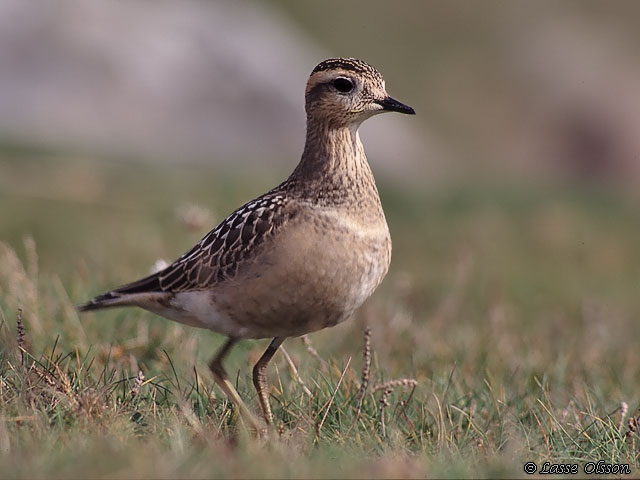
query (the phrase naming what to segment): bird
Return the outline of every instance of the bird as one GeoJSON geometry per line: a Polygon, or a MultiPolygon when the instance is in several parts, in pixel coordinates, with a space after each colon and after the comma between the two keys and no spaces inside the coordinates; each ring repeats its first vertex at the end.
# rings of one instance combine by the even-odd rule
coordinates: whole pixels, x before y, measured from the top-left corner
{"type": "Polygon", "coordinates": [[[223,360],[237,342],[244,339],[273,339],[252,370],[252,376],[265,423],[273,425],[266,373],[267,365],[286,338],[302,336],[344,322],[373,293],[387,273],[391,258],[391,237],[375,181],[358,132],[359,125],[370,117],[385,112],[415,114],[414,109],[388,96],[382,75],[370,64],[356,58],[330,58],[319,63],[312,71],[305,88],[306,140],[300,161],[288,178],[274,188],[235,210],[188,251],[161,271],[101,294],[77,308],[82,312],[112,307],[139,307],[171,320],[223,334],[228,338],[209,363],[214,380],[237,408],[241,417],[257,430],[261,424],[237,393],[223,366],[223,360]]]}

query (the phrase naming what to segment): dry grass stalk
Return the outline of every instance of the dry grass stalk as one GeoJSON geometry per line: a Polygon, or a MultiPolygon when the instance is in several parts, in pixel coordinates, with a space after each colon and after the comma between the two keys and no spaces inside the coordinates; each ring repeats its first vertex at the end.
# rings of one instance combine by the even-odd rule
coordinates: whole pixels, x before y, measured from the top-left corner
{"type": "Polygon", "coordinates": [[[337,385],[327,405],[322,419],[316,428],[316,432],[319,436],[319,434],[326,419],[328,412],[329,411],[342,382],[351,362],[351,358],[350,356],[342,372],[341,376],[337,385]]]}
{"type": "Polygon", "coordinates": [[[622,401],[620,405],[620,418],[618,426],[618,432],[622,432],[623,427],[624,423],[624,419],[626,418],[628,411],[628,405],[626,402],[622,401]]]}
{"type": "Polygon", "coordinates": [[[26,351],[26,343],[25,338],[26,334],[26,330],[23,323],[22,314],[22,310],[20,307],[17,312],[17,317],[16,321],[17,329],[17,341],[18,347],[20,351],[21,365],[24,365],[24,355],[26,351]]]}
{"type": "Polygon", "coordinates": [[[390,406],[388,398],[395,388],[400,387],[409,387],[414,388],[418,385],[416,379],[404,378],[400,379],[397,379],[378,384],[373,387],[373,392],[383,391],[380,401],[380,412],[382,436],[385,438],[386,434],[385,413],[385,409],[390,406]]]}
{"type": "Polygon", "coordinates": [[[417,380],[410,378],[401,378],[399,379],[391,380],[383,383],[377,384],[373,387],[373,391],[376,392],[382,390],[388,390],[388,389],[392,390],[398,387],[408,387],[415,388],[417,385],[417,380]]]}
{"type": "Polygon", "coordinates": [[[310,340],[307,335],[304,335],[300,337],[308,352],[325,367],[327,366],[327,362],[319,355],[317,351],[313,346],[310,340]]]}
{"type": "MultiPolygon", "coordinates": [[[[360,415],[364,398],[370,382],[371,366],[371,341],[372,329],[367,326],[364,333],[364,347],[363,352],[364,360],[360,387],[357,396],[357,403],[356,422],[360,415]]],[[[372,388],[374,393],[381,390],[383,391],[380,401],[380,411],[383,437],[385,433],[384,409],[390,405],[388,399],[393,390],[398,387],[409,387],[415,389],[417,382],[415,379],[407,378],[401,378],[377,384],[372,388]]]]}
{"type": "Polygon", "coordinates": [[[141,390],[141,388],[145,382],[145,377],[142,371],[140,369],[137,374],[130,392],[131,396],[132,399],[138,396],[141,390]]]}
{"type": "Polygon", "coordinates": [[[39,366],[34,362],[31,367],[30,370],[34,371],[40,380],[44,381],[48,385],[51,387],[57,387],[57,380],[52,373],[47,370],[44,366],[39,366]]]}
{"type": "Polygon", "coordinates": [[[363,352],[364,360],[361,378],[361,384],[357,398],[358,408],[356,416],[357,418],[360,413],[364,396],[368,387],[370,378],[371,354],[370,340],[372,331],[370,327],[366,326],[364,334],[364,348],[363,352]]]}
{"type": "Polygon", "coordinates": [[[639,415],[630,417],[627,423],[628,429],[626,433],[625,432],[625,437],[628,438],[633,437],[633,435],[638,433],[638,431],[640,423],[640,413],[639,415]]]}
{"type": "Polygon", "coordinates": [[[465,289],[469,282],[473,269],[474,257],[469,251],[462,251],[456,263],[453,273],[452,284],[448,294],[439,305],[430,322],[441,323],[453,318],[462,305],[465,289]]]}
{"type": "Polygon", "coordinates": [[[369,384],[370,378],[371,356],[371,337],[372,331],[370,327],[365,327],[364,338],[363,357],[364,359],[362,372],[361,377],[361,384],[359,394],[359,399],[363,396],[367,389],[369,384]]]}
{"type": "Polygon", "coordinates": [[[313,396],[311,392],[306,385],[300,376],[298,371],[293,361],[288,353],[282,345],[280,348],[289,366],[292,375],[301,386],[303,390],[309,397],[313,396]]]}
{"type": "Polygon", "coordinates": [[[385,409],[389,406],[388,397],[394,389],[390,388],[385,388],[382,395],[380,399],[380,409],[381,429],[382,437],[386,437],[385,409]]]}

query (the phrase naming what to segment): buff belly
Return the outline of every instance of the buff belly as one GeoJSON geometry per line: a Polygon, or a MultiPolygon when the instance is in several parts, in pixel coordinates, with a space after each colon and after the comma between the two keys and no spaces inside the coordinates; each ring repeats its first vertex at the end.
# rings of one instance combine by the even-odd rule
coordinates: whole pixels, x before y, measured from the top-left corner
{"type": "Polygon", "coordinates": [[[229,279],[210,290],[177,293],[171,303],[172,308],[182,313],[169,316],[164,312],[156,312],[180,322],[208,329],[236,338],[256,338],[297,336],[335,325],[345,320],[370,296],[386,274],[390,260],[390,240],[385,223],[383,231],[353,233],[347,228],[329,233],[321,228],[310,231],[290,230],[282,233],[274,247],[267,249],[246,264],[234,279],[229,279]]]}

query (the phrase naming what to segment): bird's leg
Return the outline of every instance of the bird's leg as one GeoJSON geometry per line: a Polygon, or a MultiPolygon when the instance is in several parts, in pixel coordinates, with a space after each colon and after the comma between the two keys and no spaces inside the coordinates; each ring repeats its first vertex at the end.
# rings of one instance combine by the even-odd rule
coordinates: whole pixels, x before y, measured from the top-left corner
{"type": "Polygon", "coordinates": [[[262,356],[253,368],[253,382],[256,389],[265,420],[270,426],[273,422],[273,417],[270,406],[269,399],[267,378],[265,371],[268,364],[271,359],[285,339],[285,337],[275,337],[269,345],[262,356]]]}
{"type": "Polygon", "coordinates": [[[222,364],[223,359],[237,342],[238,338],[229,338],[208,365],[213,374],[215,381],[224,392],[228,398],[238,409],[241,416],[250,426],[258,432],[260,431],[260,425],[258,420],[251,412],[240,397],[233,385],[229,380],[226,372],[222,364]]]}

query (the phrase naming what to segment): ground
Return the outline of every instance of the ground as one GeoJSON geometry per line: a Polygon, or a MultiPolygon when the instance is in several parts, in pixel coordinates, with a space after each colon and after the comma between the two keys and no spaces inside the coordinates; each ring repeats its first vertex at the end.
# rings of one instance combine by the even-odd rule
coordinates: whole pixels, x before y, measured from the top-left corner
{"type": "MultiPolygon", "coordinates": [[[[640,401],[640,365],[637,361],[640,263],[639,200],[605,188],[524,184],[453,184],[412,189],[379,182],[394,244],[391,271],[379,289],[349,322],[309,336],[310,345],[291,338],[276,356],[268,371],[276,428],[266,437],[254,439],[215,385],[205,365],[224,338],[213,333],[182,326],[133,308],[78,315],[73,306],[104,290],[146,274],[158,259],[174,260],[236,206],[276,184],[286,172],[220,172],[211,167],[159,167],[11,152],[4,152],[0,162],[0,477],[121,477],[342,477],[394,477],[525,476],[525,462],[578,464],[581,471],[590,462],[628,465],[636,475],[640,442],[634,423],[640,401]],[[360,396],[365,361],[365,329],[371,328],[369,385],[360,396]]],[[[231,353],[226,366],[250,408],[259,411],[249,374],[269,341],[244,341],[231,353]]]]}

